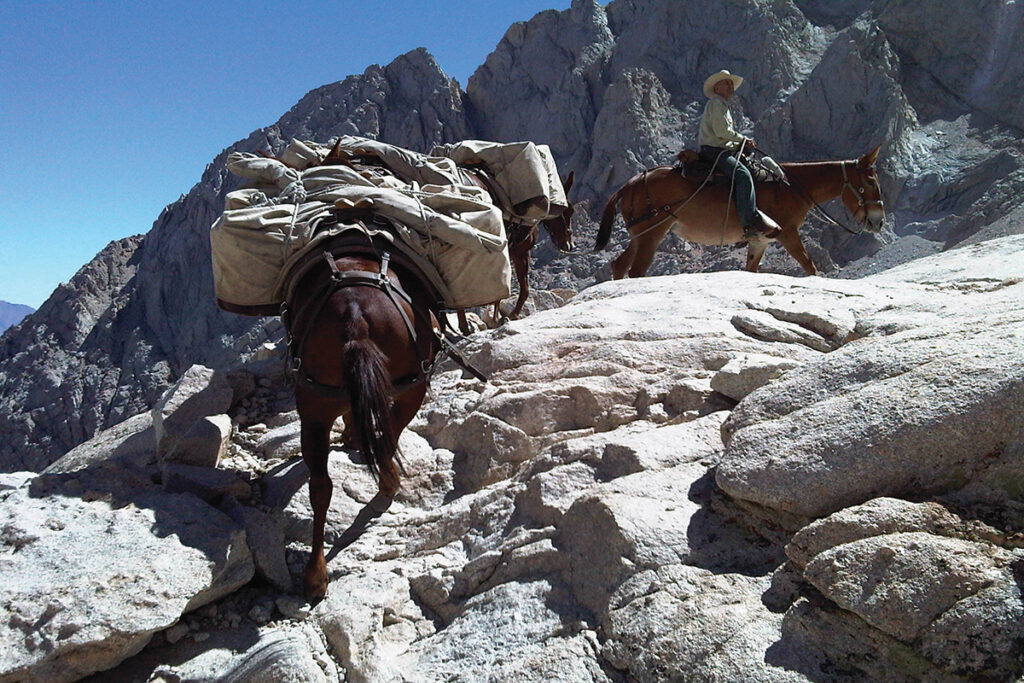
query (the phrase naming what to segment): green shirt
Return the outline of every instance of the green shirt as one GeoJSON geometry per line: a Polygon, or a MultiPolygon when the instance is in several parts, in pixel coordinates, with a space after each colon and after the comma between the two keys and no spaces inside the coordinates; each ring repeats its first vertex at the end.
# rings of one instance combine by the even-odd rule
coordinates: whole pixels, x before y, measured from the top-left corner
{"type": "Polygon", "coordinates": [[[708,100],[701,119],[698,137],[698,145],[719,147],[734,150],[738,148],[745,138],[735,131],[732,116],[725,99],[719,95],[714,94],[708,100]]]}

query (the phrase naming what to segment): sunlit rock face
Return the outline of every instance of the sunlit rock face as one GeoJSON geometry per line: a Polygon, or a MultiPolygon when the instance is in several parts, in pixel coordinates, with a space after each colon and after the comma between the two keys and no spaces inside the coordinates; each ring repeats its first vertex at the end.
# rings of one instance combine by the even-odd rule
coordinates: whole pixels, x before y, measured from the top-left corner
{"type": "Polygon", "coordinates": [[[1020,650],[1021,483],[1024,479],[1024,391],[1018,371],[1024,328],[1024,236],[1011,236],[968,246],[855,281],[738,272],[682,275],[603,283],[554,308],[473,336],[464,352],[490,379],[485,385],[448,364],[435,375],[429,399],[399,441],[406,472],[398,497],[383,514],[370,504],[377,490],[359,453],[342,447],[339,423],[328,471],[335,485],[326,527],[331,584],[325,600],[312,606],[297,597],[312,528],[306,469],[297,452],[298,418],[270,363],[227,374],[195,366],[163,394],[157,406],[95,436],[40,473],[20,472],[0,477],[4,577],[15,617],[0,633],[2,674],[72,681],[94,670],[116,680],[147,681],[155,675],[242,681],[255,666],[318,681],[344,670],[349,680],[483,680],[482,672],[528,681],[604,681],[712,678],[781,681],[1018,678],[1024,671],[1020,650]],[[218,417],[232,396],[234,429],[215,467],[181,463],[166,442],[189,425],[218,417]]]}

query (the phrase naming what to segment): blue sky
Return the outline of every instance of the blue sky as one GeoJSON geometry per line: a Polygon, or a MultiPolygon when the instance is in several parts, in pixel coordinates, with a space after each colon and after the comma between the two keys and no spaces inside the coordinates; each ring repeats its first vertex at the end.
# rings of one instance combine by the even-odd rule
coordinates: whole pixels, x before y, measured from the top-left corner
{"type": "Polygon", "coordinates": [[[194,186],[206,165],[221,151],[258,128],[272,124],[310,90],[363,71],[371,64],[386,64],[411,49],[424,46],[463,87],[513,22],[527,20],[543,9],[566,9],[571,0],[476,0],[436,2],[420,0],[290,2],[92,1],[5,0],[0,6],[0,300],[38,307],[59,283],[65,282],[111,240],[148,231],[162,209],[194,186]]]}

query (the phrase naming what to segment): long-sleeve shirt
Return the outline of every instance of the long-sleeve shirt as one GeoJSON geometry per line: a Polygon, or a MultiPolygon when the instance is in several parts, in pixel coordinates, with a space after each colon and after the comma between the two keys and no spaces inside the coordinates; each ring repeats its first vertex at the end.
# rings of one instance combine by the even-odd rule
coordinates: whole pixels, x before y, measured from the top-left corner
{"type": "Polygon", "coordinates": [[[701,119],[698,137],[698,145],[718,147],[734,150],[738,148],[745,138],[735,131],[732,116],[725,99],[715,93],[708,100],[701,119]]]}

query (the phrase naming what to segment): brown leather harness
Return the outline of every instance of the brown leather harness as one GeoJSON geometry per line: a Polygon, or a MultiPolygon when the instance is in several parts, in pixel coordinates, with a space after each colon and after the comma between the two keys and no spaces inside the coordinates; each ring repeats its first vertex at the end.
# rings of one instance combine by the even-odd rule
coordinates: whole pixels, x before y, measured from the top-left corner
{"type": "Polygon", "coordinates": [[[302,366],[301,357],[314,322],[333,294],[344,287],[365,286],[381,290],[386,294],[400,314],[420,357],[420,369],[415,373],[393,381],[394,396],[400,394],[429,379],[437,365],[448,356],[480,380],[486,381],[486,376],[468,363],[446,336],[455,333],[446,327],[446,317],[441,314],[442,300],[434,288],[409,258],[396,251],[393,257],[386,242],[375,240],[361,230],[353,229],[330,239],[298,262],[289,272],[286,301],[282,305],[280,311],[293,368],[300,385],[319,395],[331,398],[348,398],[344,388],[319,382],[302,366]],[[294,300],[295,284],[312,268],[325,262],[331,275],[301,307],[294,300]],[[399,270],[413,278],[422,292],[426,292],[429,304],[418,303],[387,275],[392,259],[399,270]],[[432,333],[432,352],[425,358],[420,352],[415,326],[402,305],[403,300],[412,309],[414,317],[423,320],[432,333]],[[378,272],[360,270],[340,271],[335,261],[345,256],[372,257],[380,262],[378,272]],[[442,326],[441,330],[434,329],[431,314],[442,326]]]}
{"type": "Polygon", "coordinates": [[[675,209],[690,200],[689,198],[685,199],[659,207],[654,207],[648,185],[648,175],[651,169],[645,169],[641,175],[646,201],[647,212],[642,215],[637,217],[632,217],[625,222],[627,228],[662,214],[671,214],[675,209]]]}

